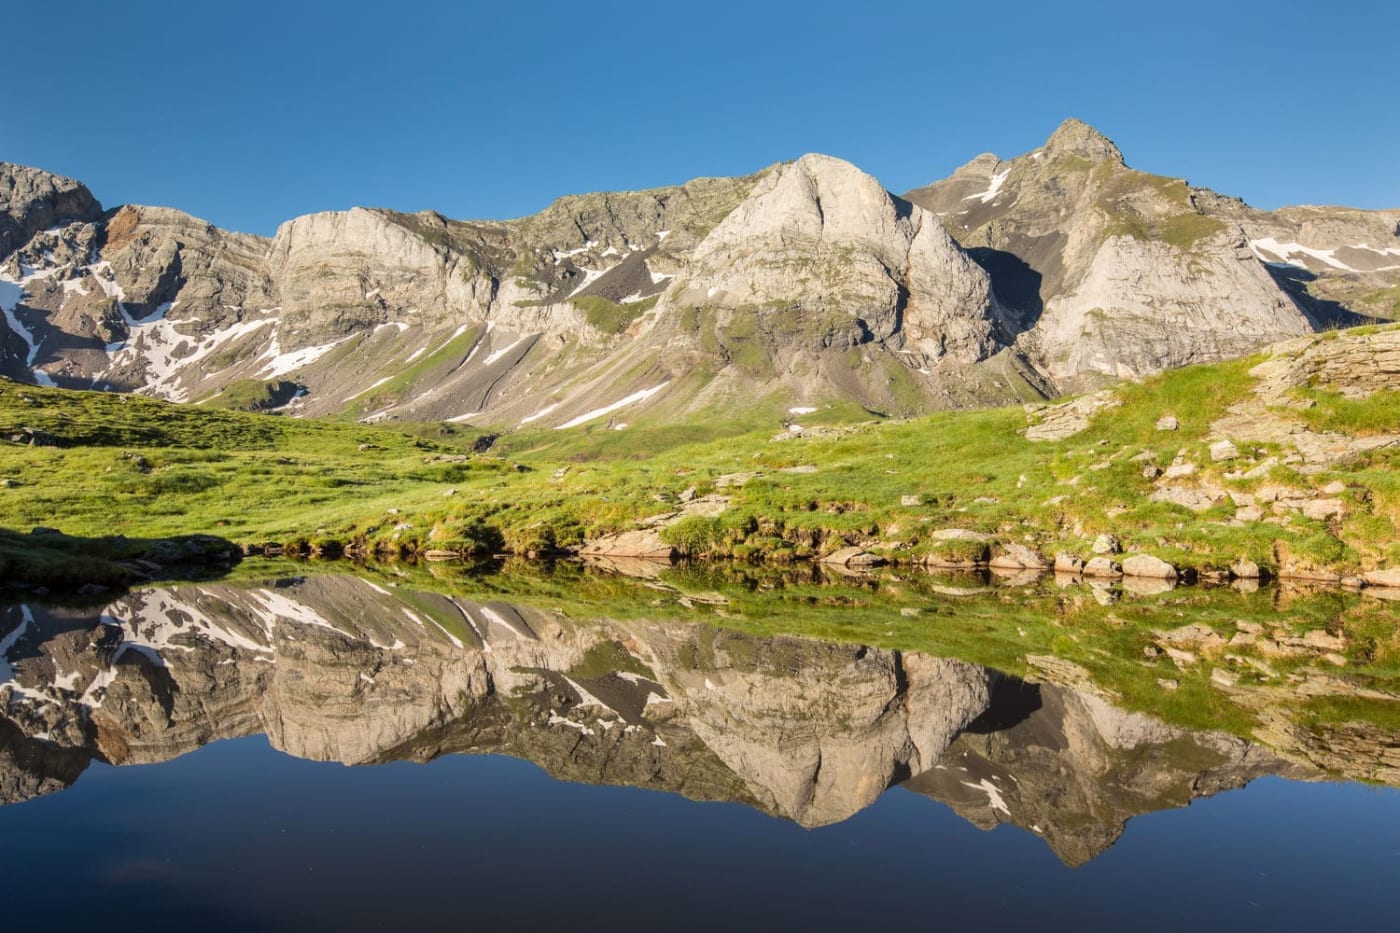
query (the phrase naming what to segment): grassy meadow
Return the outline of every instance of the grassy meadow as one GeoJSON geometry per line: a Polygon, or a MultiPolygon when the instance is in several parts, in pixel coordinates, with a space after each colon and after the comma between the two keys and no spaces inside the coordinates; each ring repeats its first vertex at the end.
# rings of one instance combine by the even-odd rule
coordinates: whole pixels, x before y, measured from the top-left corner
{"type": "MultiPolygon", "coordinates": [[[[206,532],[242,544],[277,543],[333,552],[346,547],[401,557],[433,550],[522,554],[568,549],[679,509],[690,496],[727,495],[728,507],[720,516],[683,518],[662,535],[688,555],[785,562],[814,558],[851,544],[897,560],[974,557],[980,545],[933,537],[937,529],[966,529],[1042,550],[1085,555],[1097,534],[1112,532],[1126,551],[1150,552],[1183,568],[1210,570],[1245,557],[1271,569],[1281,554],[1347,573],[1400,564],[1400,493],[1395,448],[1378,449],[1336,468],[1306,475],[1281,462],[1249,479],[1224,475],[1285,454],[1279,445],[1252,445],[1239,461],[1212,465],[1206,436],[1211,422],[1251,387],[1250,359],[1184,369],[1118,388],[1124,404],[1098,415],[1087,430],[1059,442],[1031,442],[1022,435],[1028,419],[1021,407],[941,413],[908,420],[878,420],[851,406],[834,406],[803,417],[804,434],[790,435],[780,423],[636,423],[623,432],[597,426],[511,433],[483,454],[472,451],[481,432],[463,425],[361,425],[181,406],[129,395],[64,391],[0,382],[0,439],[26,429],[50,435],[54,447],[0,441],[0,527],[54,526],[71,535],[153,537],[206,532]],[[1202,512],[1148,499],[1155,486],[1144,468],[1166,469],[1182,459],[1200,465],[1200,479],[1246,495],[1270,484],[1317,496],[1335,480],[1345,485],[1343,514],[1316,520],[1295,512],[1241,522],[1229,497],[1202,512]],[[1158,431],[1155,421],[1168,412],[1180,421],[1177,431],[1158,431]]],[[[1393,389],[1360,401],[1312,389],[1306,416],[1315,430],[1400,431],[1400,398],[1393,389]]]]}

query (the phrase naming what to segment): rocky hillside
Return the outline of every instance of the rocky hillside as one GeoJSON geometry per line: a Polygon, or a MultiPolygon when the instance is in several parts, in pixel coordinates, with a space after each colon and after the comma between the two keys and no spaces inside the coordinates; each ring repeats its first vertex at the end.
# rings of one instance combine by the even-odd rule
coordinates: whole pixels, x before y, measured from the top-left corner
{"type": "Polygon", "coordinates": [[[371,420],[468,421],[500,429],[611,426],[748,412],[773,414],[841,401],[892,414],[1048,397],[1102,380],[1228,357],[1356,315],[1389,316],[1400,293],[1400,214],[1311,207],[1265,213],[1183,182],[1130,170],[1111,141],[1072,120],[1036,151],[1007,163],[982,155],[949,178],[900,199],[848,162],[813,154],[739,179],[702,179],[658,190],[565,197],[537,215],[509,222],[474,222],[366,208],[301,216],[282,225],[272,239],[226,232],[175,210],[128,205],[105,211],[81,184],[30,168],[0,163],[0,375],[43,384],[140,392],[172,400],[371,420]]]}
{"type": "Polygon", "coordinates": [[[1341,208],[1299,207],[1268,213],[1178,179],[1132,170],[1112,141],[1081,122],[1069,120],[1042,147],[1008,162],[984,153],[947,178],[905,196],[936,214],[957,240],[992,276],[994,288],[1022,329],[1016,343],[1060,389],[1086,388],[1109,378],[1136,377],[1165,368],[1237,356],[1285,336],[1364,319],[1395,317],[1400,308],[1400,211],[1371,212],[1341,208]]]}

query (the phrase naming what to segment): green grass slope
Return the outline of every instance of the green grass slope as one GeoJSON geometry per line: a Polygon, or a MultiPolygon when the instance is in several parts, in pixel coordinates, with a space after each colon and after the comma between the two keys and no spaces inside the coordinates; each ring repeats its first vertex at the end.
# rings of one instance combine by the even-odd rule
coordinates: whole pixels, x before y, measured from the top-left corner
{"type": "MultiPolygon", "coordinates": [[[[677,512],[692,495],[729,497],[722,515],[684,518],[663,533],[683,550],[698,555],[783,561],[814,557],[854,544],[895,559],[976,557],[980,546],[933,535],[951,527],[990,535],[995,547],[1016,544],[1086,557],[1095,535],[1112,532],[1128,551],[1150,552],[1183,568],[1209,570],[1246,557],[1267,569],[1287,560],[1346,573],[1400,565],[1400,447],[1381,445],[1322,468],[1303,471],[1282,441],[1245,444],[1239,459],[1215,464],[1208,451],[1212,424],[1255,388],[1254,359],[1180,370],[1117,389],[1122,405],[1097,414],[1086,429],[1062,441],[1034,442],[1024,437],[1028,413],[1018,407],[822,426],[814,413],[801,436],[751,422],[606,432],[605,444],[589,428],[509,438],[485,454],[470,454],[471,432],[427,438],[389,429],[185,407],[137,397],[0,385],[0,526],[55,525],[74,535],[124,534],[156,537],[205,531],[239,542],[296,541],[408,554],[432,550],[533,552],[572,547],[607,534],[635,529],[647,518],[677,512]],[[1150,498],[1162,483],[1150,475],[1186,461],[1200,468],[1189,480],[1230,491],[1212,506],[1196,510],[1150,498]],[[1266,493],[1266,486],[1341,503],[1335,514],[1310,517],[1299,510],[1263,509],[1256,519],[1240,520],[1237,503],[1266,493]],[[26,446],[25,428],[49,436],[57,446],[26,446]],[[1155,424],[1167,412],[1178,418],[1178,430],[1162,432],[1155,424]]],[[[1368,435],[1400,432],[1400,403],[1392,389],[1359,400],[1318,386],[1298,392],[1298,408],[1312,430],[1368,435]]]]}

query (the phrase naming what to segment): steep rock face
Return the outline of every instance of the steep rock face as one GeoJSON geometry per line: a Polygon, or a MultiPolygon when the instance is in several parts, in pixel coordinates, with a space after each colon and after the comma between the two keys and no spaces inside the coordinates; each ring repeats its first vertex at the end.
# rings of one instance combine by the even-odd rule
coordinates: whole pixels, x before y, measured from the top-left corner
{"type": "Polygon", "coordinates": [[[171,209],[125,206],[98,221],[64,225],[35,235],[0,273],[18,293],[8,313],[31,349],[27,359],[10,361],[9,372],[70,387],[138,390],[175,400],[197,399],[209,381],[258,370],[252,363],[264,354],[276,325],[275,288],[265,270],[266,239],[224,232],[201,220],[171,209]]]}
{"type": "Polygon", "coordinates": [[[1310,322],[1249,249],[1248,236],[1237,220],[1209,210],[1207,194],[1182,181],[1131,170],[1111,141],[1083,123],[1071,120],[1062,125],[1041,149],[1004,163],[983,155],[946,180],[909,193],[908,198],[938,214],[956,238],[990,271],[999,296],[1015,309],[1025,351],[1063,389],[1075,389],[1109,378],[1140,376],[1166,368],[1236,356],[1269,342],[1309,331],[1310,322]]]}
{"type": "MultiPolygon", "coordinates": [[[[1098,246],[1075,287],[1050,301],[1033,335],[1043,367],[1055,378],[1068,386],[1088,375],[1101,373],[1114,378],[1134,378],[1171,368],[1238,357],[1283,337],[1309,332],[1309,324],[1291,301],[1281,294],[1267,272],[1253,258],[1200,260],[1167,243],[1115,234],[1098,246]]],[[[1229,255],[1224,242],[1213,244],[1212,256],[1229,255]]]]}
{"type": "Polygon", "coordinates": [[[62,223],[93,221],[102,214],[102,208],[86,187],[77,181],[40,170],[0,161],[0,257],[4,257],[29,241],[34,234],[62,223]]]}
{"type": "Polygon", "coordinates": [[[447,246],[446,223],[431,215],[409,218],[390,212],[357,208],[342,212],[327,212],[302,216],[280,226],[267,254],[268,274],[280,284],[283,330],[294,347],[301,335],[316,341],[347,336],[394,321],[412,322],[419,317],[427,328],[468,319],[483,319],[493,296],[489,290],[482,295],[472,267],[460,268],[464,256],[447,246]]]}
{"type": "Polygon", "coordinates": [[[868,341],[905,341],[928,363],[947,354],[960,362],[973,363],[995,350],[993,331],[997,309],[986,275],[963,254],[928,213],[886,192],[875,179],[846,162],[820,155],[809,155],[772,173],[696,249],[685,284],[670,299],[673,304],[722,309],[730,313],[758,305],[760,327],[810,338],[817,348],[857,346],[868,341]]]}

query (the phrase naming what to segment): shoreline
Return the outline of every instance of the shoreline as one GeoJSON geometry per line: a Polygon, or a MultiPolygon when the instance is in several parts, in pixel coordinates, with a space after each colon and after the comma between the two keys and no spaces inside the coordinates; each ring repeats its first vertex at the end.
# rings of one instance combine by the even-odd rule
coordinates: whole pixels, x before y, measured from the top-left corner
{"type": "Polygon", "coordinates": [[[1096,542],[1088,559],[1066,550],[1053,557],[1028,545],[1008,544],[971,531],[945,530],[950,539],[974,542],[985,556],[963,560],[903,555],[878,544],[844,546],[824,555],[744,556],[686,552],[650,531],[623,531],[575,548],[542,548],[524,552],[397,548],[334,541],[236,542],[204,533],[154,539],[82,538],[41,526],[27,533],[0,530],[9,555],[0,589],[6,593],[45,587],[80,595],[98,595],[156,580],[201,579],[224,574],[243,559],[344,560],[351,563],[460,563],[522,559],[541,563],[566,560],[631,576],[649,576],[669,567],[736,565],[775,570],[808,567],[839,576],[867,576],[879,569],[914,570],[936,576],[979,576],[986,582],[1025,584],[1047,579],[1100,586],[1117,583],[1138,591],[1163,591],[1180,586],[1286,583],[1375,593],[1400,602],[1400,569],[1347,570],[1295,565],[1260,566],[1250,560],[1202,559],[1199,566],[1176,566],[1144,551],[1122,552],[1112,538],[1096,542]],[[24,563],[14,556],[17,546],[24,551],[24,563]]]}

